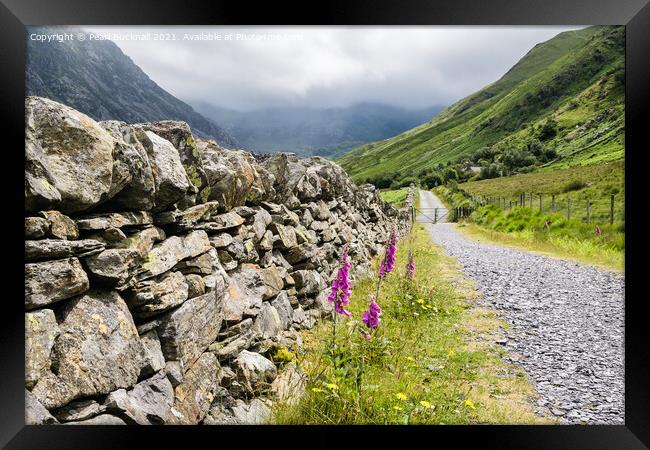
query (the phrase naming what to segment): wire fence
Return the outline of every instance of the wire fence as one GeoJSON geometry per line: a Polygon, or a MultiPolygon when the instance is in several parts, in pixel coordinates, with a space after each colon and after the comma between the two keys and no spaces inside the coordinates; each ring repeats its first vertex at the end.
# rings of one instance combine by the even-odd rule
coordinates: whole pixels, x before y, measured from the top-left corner
{"type": "Polygon", "coordinates": [[[512,209],[516,207],[525,207],[537,210],[543,213],[552,214],[562,214],[568,219],[574,219],[589,223],[607,223],[611,224],[624,222],[624,205],[618,201],[617,196],[613,194],[608,198],[604,197],[593,199],[567,196],[559,197],[547,194],[523,193],[516,197],[470,197],[470,203],[473,208],[490,204],[494,204],[505,210],[512,209]]]}

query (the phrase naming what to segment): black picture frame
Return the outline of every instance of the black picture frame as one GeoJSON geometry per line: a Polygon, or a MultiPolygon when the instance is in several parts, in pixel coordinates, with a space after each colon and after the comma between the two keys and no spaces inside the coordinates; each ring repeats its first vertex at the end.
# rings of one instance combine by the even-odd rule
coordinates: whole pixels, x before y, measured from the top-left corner
{"type": "Polygon", "coordinates": [[[648,170],[646,128],[649,112],[650,5],[644,0],[603,0],[591,2],[583,0],[495,0],[394,1],[382,0],[328,1],[317,4],[282,2],[197,2],[173,0],[47,0],[0,0],[0,57],[1,67],[0,106],[3,128],[3,204],[7,207],[3,244],[5,257],[0,339],[0,363],[2,378],[0,393],[0,444],[7,448],[131,448],[141,439],[147,447],[169,448],[177,445],[238,445],[249,448],[251,439],[291,446],[338,446],[348,441],[350,433],[359,433],[364,445],[377,445],[389,434],[396,434],[398,445],[455,446],[476,446],[480,448],[625,449],[647,448],[650,443],[650,353],[647,343],[644,308],[646,300],[643,285],[643,243],[647,231],[642,229],[644,208],[643,170],[648,170]],[[329,427],[110,427],[24,426],[24,313],[20,295],[21,267],[15,261],[23,251],[18,236],[23,232],[21,180],[23,173],[20,169],[24,144],[24,95],[25,27],[31,25],[105,25],[109,24],[130,25],[272,25],[608,25],[626,25],[626,197],[626,231],[633,244],[626,247],[625,338],[625,426],[484,426],[340,427],[333,433],[329,427]],[[324,439],[313,438],[303,434],[315,434],[324,439]],[[412,433],[420,434],[415,441],[412,433]]]}

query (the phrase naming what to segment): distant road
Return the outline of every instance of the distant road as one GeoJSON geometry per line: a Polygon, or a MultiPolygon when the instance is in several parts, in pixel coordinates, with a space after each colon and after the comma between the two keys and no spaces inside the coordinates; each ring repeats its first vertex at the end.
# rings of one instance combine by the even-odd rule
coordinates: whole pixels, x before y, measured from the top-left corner
{"type": "Polygon", "coordinates": [[[447,210],[439,198],[430,191],[420,190],[420,208],[423,212],[418,211],[418,215],[415,219],[419,222],[427,223],[432,223],[435,215],[433,208],[439,208],[438,213],[438,223],[446,222],[447,210]]]}

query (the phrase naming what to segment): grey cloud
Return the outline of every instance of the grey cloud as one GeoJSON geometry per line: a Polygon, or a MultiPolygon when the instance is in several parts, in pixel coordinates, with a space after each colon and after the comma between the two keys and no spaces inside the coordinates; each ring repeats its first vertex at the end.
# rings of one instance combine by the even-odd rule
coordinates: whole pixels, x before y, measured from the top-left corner
{"type": "Polygon", "coordinates": [[[379,102],[414,108],[440,104],[449,104],[498,79],[536,44],[549,39],[562,31],[581,27],[511,27],[85,27],[89,31],[125,34],[135,32],[172,33],[177,40],[159,41],[115,41],[117,45],[156,82],[174,95],[185,100],[202,100],[218,106],[242,110],[273,106],[344,106],[358,102],[379,102]],[[256,37],[267,36],[289,38],[282,40],[189,41],[184,39],[185,35],[197,35],[201,33],[243,35],[256,37]]]}

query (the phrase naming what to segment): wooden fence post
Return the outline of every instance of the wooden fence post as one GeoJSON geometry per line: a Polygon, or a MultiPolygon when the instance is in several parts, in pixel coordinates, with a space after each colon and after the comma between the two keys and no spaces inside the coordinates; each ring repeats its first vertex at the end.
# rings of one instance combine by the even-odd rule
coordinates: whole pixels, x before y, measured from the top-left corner
{"type": "Polygon", "coordinates": [[[611,194],[610,199],[610,224],[613,224],[614,222],[614,203],[615,195],[613,194],[611,194]]]}
{"type": "Polygon", "coordinates": [[[529,206],[532,210],[533,207],[533,195],[532,191],[529,195],[529,206]]]}
{"type": "Polygon", "coordinates": [[[586,221],[588,225],[590,222],[590,201],[588,200],[586,200],[586,221]]]}
{"type": "Polygon", "coordinates": [[[437,223],[438,213],[438,208],[435,208],[434,211],[434,223],[437,223]]]}
{"type": "Polygon", "coordinates": [[[567,220],[570,220],[571,214],[571,199],[569,198],[567,198],[567,220]]]}
{"type": "Polygon", "coordinates": [[[557,212],[556,211],[555,202],[555,195],[552,195],[551,208],[553,213],[557,212]]]}
{"type": "Polygon", "coordinates": [[[539,193],[539,209],[541,213],[542,211],[542,193],[539,193]]]}

